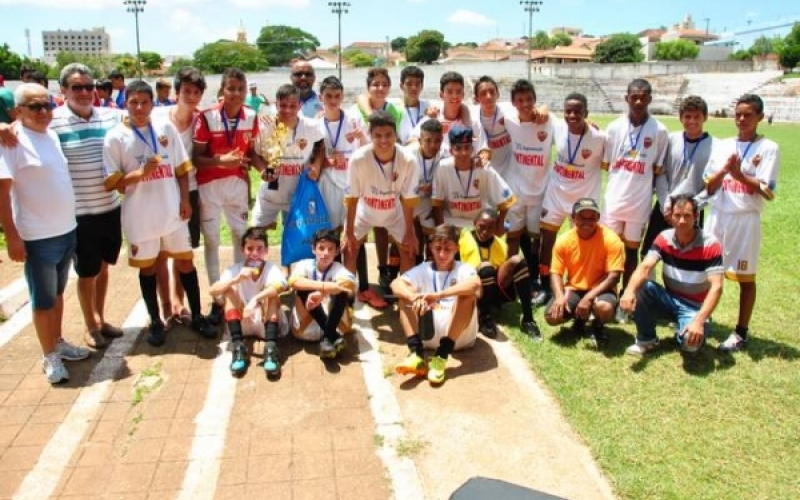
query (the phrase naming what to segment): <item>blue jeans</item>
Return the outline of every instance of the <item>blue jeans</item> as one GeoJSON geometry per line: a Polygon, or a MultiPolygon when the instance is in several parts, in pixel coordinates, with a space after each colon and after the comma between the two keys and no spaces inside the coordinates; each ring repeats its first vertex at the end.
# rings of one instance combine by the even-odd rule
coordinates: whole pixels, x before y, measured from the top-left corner
{"type": "MultiPolygon", "coordinates": [[[[678,323],[675,335],[676,342],[685,350],[696,350],[683,345],[682,338],[680,334],[684,329],[694,318],[698,312],[699,308],[668,292],[663,286],[648,280],[637,293],[634,320],[637,330],[637,341],[644,343],[652,342],[657,340],[656,331],[656,321],[662,317],[678,323]]],[[[709,324],[707,320],[704,324],[704,339],[708,333],[709,324]]]]}
{"type": "Polygon", "coordinates": [[[55,306],[56,298],[63,294],[68,280],[69,270],[74,258],[76,245],[76,231],[73,230],[63,235],[39,240],[24,241],[26,256],[24,272],[29,289],[32,306],[34,310],[48,310],[55,306]]]}

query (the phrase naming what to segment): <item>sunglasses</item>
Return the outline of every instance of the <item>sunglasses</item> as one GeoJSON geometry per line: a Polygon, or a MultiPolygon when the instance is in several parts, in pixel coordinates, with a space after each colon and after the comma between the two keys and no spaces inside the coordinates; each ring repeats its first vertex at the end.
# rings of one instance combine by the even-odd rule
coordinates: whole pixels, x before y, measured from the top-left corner
{"type": "Polygon", "coordinates": [[[38,103],[22,104],[21,106],[27,107],[30,110],[35,113],[37,113],[43,110],[50,111],[52,110],[52,105],[48,102],[44,102],[42,103],[38,103]]]}
{"type": "Polygon", "coordinates": [[[77,92],[84,91],[90,92],[94,90],[96,85],[92,84],[88,84],[86,85],[72,85],[68,88],[73,92],[77,92]]]}
{"type": "Polygon", "coordinates": [[[312,72],[294,72],[293,71],[292,76],[300,78],[304,77],[306,78],[310,78],[314,77],[314,73],[312,72]]]}

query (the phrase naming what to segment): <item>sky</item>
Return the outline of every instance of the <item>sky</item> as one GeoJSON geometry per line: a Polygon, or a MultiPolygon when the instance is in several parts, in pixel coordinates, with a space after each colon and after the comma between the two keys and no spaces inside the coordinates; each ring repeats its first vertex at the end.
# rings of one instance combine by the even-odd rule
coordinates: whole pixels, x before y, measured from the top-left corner
{"type": "MultiPolygon", "coordinates": [[[[244,24],[250,43],[254,42],[264,25],[284,24],[297,27],[317,37],[324,49],[338,43],[337,16],[332,13],[327,0],[147,0],[144,11],[139,14],[141,48],[165,55],[190,55],[205,42],[212,42],[221,38],[234,39],[240,23],[244,24]]],[[[578,27],[585,33],[599,36],[619,32],[638,32],[648,28],[674,25],[691,13],[698,29],[706,29],[706,18],[711,32],[736,31],[800,20],[800,6],[787,8],[787,2],[739,0],[544,0],[533,15],[533,31],[560,26],[578,27]]],[[[424,29],[438,29],[449,43],[470,42],[480,43],[495,37],[514,38],[527,35],[529,18],[518,0],[350,0],[347,14],[342,14],[342,45],[358,41],[376,42],[397,37],[409,37],[424,29]]],[[[127,12],[122,0],[0,0],[0,44],[7,43],[13,52],[28,55],[25,29],[30,29],[32,57],[42,57],[42,30],[104,28],[111,34],[112,52],[136,52],[134,15],[127,12]]],[[[763,32],[768,36],[787,34],[789,27],[763,32]]],[[[757,34],[740,39],[746,49],[757,34]]]]}

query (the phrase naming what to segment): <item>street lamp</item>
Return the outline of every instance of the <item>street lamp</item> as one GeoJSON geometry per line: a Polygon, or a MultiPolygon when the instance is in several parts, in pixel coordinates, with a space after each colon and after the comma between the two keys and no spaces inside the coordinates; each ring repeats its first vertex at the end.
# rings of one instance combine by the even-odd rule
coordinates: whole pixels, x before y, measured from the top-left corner
{"type": "Polygon", "coordinates": [[[127,11],[133,13],[135,17],[136,34],[137,56],[137,69],[139,78],[142,79],[142,71],[140,50],[139,27],[138,17],[139,13],[144,11],[144,7],[146,3],[146,0],[124,0],[123,4],[127,7],[127,11]]]}
{"type": "Polygon", "coordinates": [[[526,51],[528,80],[530,81],[532,76],[531,73],[531,55],[530,55],[532,36],[532,18],[534,12],[539,12],[543,1],[539,0],[532,1],[530,0],[521,0],[520,3],[525,11],[529,13],[529,25],[527,46],[526,51]]]}
{"type": "Polygon", "coordinates": [[[338,73],[340,82],[342,78],[342,39],[341,35],[342,31],[342,13],[347,14],[350,6],[350,2],[335,1],[337,2],[328,2],[328,6],[330,7],[333,14],[337,14],[338,18],[338,73]]]}

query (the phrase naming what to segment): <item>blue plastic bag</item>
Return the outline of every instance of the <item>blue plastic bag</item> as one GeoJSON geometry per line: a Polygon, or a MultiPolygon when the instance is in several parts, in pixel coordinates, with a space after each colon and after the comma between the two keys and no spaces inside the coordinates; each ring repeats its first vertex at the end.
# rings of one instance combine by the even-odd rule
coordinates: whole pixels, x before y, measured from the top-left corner
{"type": "Polygon", "coordinates": [[[295,262],[304,259],[313,258],[312,245],[314,235],[319,229],[332,229],[323,198],[316,182],[308,177],[308,170],[304,170],[301,174],[285,220],[281,248],[281,261],[283,266],[288,266],[295,262]]]}

